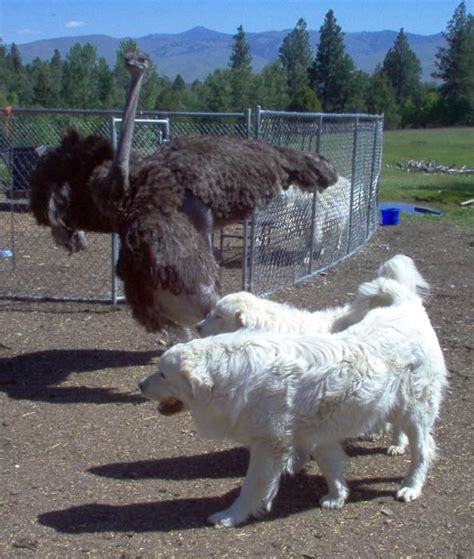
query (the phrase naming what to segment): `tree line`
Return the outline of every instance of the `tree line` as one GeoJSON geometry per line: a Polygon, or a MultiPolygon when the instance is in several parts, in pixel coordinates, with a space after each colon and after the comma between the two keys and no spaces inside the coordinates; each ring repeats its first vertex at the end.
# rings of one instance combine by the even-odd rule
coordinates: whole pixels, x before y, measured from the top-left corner
{"type": "MultiPolygon", "coordinates": [[[[309,34],[305,20],[300,18],[295,27],[282,41],[278,59],[256,72],[252,69],[252,57],[243,26],[239,27],[233,38],[233,45],[227,68],[213,71],[204,80],[186,84],[180,74],[173,80],[160,76],[155,65],[151,61],[141,93],[139,110],[235,112],[259,105],[268,109],[313,112],[351,112],[384,113],[386,128],[464,125],[474,125],[474,16],[467,11],[463,0],[456,9],[444,32],[445,45],[436,52],[436,70],[432,76],[437,82],[423,83],[421,79],[421,63],[410,46],[403,28],[399,32],[392,46],[372,74],[357,69],[352,59],[345,51],[344,34],[332,10],[328,11],[320,28],[320,40],[314,56],[311,49],[309,34]]],[[[74,44],[63,60],[57,49],[48,62],[37,58],[30,64],[23,65],[18,47],[13,43],[8,49],[0,43],[0,106],[110,109],[123,107],[129,77],[123,64],[123,53],[138,48],[135,41],[127,39],[120,43],[112,69],[91,44],[74,44]]]]}

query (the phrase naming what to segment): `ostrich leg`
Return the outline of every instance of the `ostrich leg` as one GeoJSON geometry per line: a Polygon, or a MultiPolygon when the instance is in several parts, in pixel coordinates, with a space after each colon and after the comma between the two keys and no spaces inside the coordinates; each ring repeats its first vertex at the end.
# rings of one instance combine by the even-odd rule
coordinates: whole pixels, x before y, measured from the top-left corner
{"type": "Polygon", "coordinates": [[[121,131],[115,156],[107,175],[102,180],[100,191],[96,193],[96,202],[101,212],[105,215],[111,214],[115,215],[118,202],[123,199],[123,195],[128,191],[130,183],[129,170],[129,163],[134,127],[134,123],[142,81],[146,70],[148,66],[148,62],[144,54],[140,52],[130,52],[125,55],[125,66],[131,77],[126,103],[123,113],[121,131]]]}

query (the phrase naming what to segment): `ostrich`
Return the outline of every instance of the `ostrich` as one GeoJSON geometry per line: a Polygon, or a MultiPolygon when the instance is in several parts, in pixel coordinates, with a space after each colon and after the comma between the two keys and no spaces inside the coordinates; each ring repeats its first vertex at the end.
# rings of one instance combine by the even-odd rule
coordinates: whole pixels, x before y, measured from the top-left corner
{"type": "Polygon", "coordinates": [[[263,207],[280,192],[294,185],[306,190],[323,190],[337,181],[337,175],[331,164],[321,156],[272,145],[262,141],[225,137],[200,136],[177,138],[160,146],[150,157],[139,159],[131,154],[131,144],[140,87],[148,64],[144,54],[135,52],[125,55],[125,63],[131,77],[118,146],[115,155],[109,140],[96,135],[82,137],[74,130],[69,130],[58,147],[40,158],[31,180],[31,208],[38,224],[50,227],[54,241],[72,253],[85,248],[85,231],[104,233],[118,232],[121,244],[116,274],[123,280],[125,294],[135,319],[149,331],[157,331],[169,325],[192,326],[202,319],[219,298],[218,266],[213,255],[211,243],[213,227],[246,220],[256,208],[263,207]]]}

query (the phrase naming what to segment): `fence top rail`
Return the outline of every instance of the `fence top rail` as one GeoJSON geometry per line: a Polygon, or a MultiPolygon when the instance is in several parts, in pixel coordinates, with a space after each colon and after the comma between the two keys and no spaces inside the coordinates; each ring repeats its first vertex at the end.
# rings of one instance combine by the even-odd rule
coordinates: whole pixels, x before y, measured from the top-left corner
{"type": "MultiPolygon", "coordinates": [[[[12,116],[16,114],[58,114],[100,116],[122,116],[123,110],[89,109],[74,109],[52,108],[14,108],[12,112],[12,116]]],[[[147,117],[162,118],[173,117],[195,117],[218,118],[247,118],[247,111],[231,113],[199,112],[187,111],[166,111],[138,110],[136,116],[147,117]]],[[[6,114],[6,108],[1,108],[3,114],[6,114]]]]}
{"type": "Polygon", "coordinates": [[[342,120],[346,119],[377,120],[382,120],[384,115],[359,113],[325,113],[303,112],[281,111],[258,109],[258,114],[261,116],[282,116],[286,118],[302,119],[303,118],[310,118],[314,119],[318,118],[323,120],[330,119],[342,120]]]}

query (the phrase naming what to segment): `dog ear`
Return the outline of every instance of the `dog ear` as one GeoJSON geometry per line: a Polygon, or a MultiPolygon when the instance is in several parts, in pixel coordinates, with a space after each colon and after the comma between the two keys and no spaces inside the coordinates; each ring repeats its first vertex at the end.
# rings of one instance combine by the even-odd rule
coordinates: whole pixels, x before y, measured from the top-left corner
{"type": "Polygon", "coordinates": [[[247,312],[246,310],[240,310],[236,311],[234,316],[235,318],[236,324],[237,324],[239,328],[252,328],[254,325],[252,319],[252,314],[247,312]]]}
{"type": "Polygon", "coordinates": [[[191,386],[192,393],[196,401],[200,403],[204,403],[208,401],[213,388],[213,381],[207,370],[201,367],[193,368],[184,365],[180,370],[191,386]]]}

